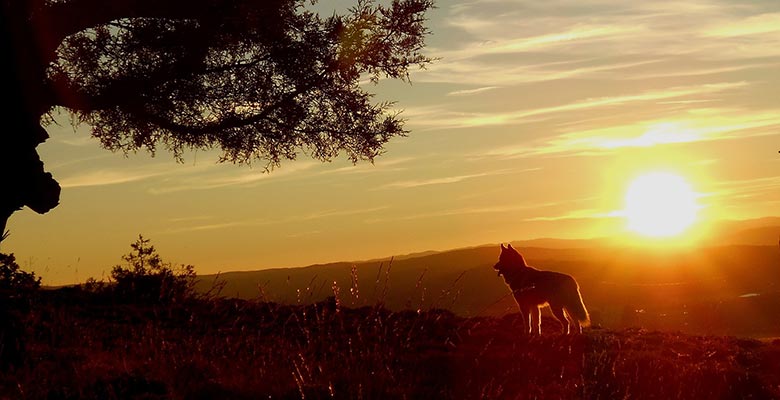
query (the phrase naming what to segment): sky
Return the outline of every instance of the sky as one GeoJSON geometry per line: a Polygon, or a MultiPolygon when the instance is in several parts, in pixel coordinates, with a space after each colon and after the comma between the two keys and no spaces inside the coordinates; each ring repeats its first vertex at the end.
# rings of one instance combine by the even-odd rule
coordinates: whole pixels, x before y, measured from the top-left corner
{"type": "MultiPolygon", "coordinates": [[[[63,188],[59,207],[42,216],[27,209],[12,215],[8,228],[11,234],[0,250],[14,253],[22,267],[43,277],[43,284],[56,285],[106,278],[140,234],[151,240],[165,261],[194,265],[199,274],[379,258],[393,255],[546,237],[579,238],[626,235],[625,192],[639,175],[660,171],[682,178],[696,194],[698,225],[721,219],[747,219],[778,215],[780,174],[780,1],[656,1],[650,2],[558,0],[441,0],[429,15],[428,55],[439,59],[431,67],[411,74],[411,83],[386,80],[364,86],[380,100],[394,100],[406,119],[410,136],[393,140],[373,163],[352,164],[344,157],[325,164],[302,155],[267,174],[262,168],[217,163],[216,153],[190,152],[180,164],[164,153],[119,155],[103,149],[89,135],[89,126],[73,126],[66,116],[46,128],[52,137],[38,148],[43,160],[63,188]]],[[[351,2],[322,0],[317,7],[342,9],[351,2]]]]}

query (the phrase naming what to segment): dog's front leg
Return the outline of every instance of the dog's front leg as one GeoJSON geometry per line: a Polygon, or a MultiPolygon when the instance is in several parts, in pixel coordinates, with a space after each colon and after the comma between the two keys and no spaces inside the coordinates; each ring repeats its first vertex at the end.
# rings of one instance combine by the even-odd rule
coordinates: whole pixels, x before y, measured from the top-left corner
{"type": "Polygon", "coordinates": [[[532,333],[532,329],[531,310],[527,308],[523,308],[525,309],[521,309],[521,314],[524,326],[524,331],[523,329],[524,334],[529,335],[533,334],[532,333]]]}
{"type": "Polygon", "coordinates": [[[519,296],[515,295],[515,299],[518,305],[521,317],[523,324],[523,328],[522,332],[525,334],[532,334],[531,326],[532,327],[530,318],[531,316],[531,309],[526,305],[521,302],[519,296]]]}

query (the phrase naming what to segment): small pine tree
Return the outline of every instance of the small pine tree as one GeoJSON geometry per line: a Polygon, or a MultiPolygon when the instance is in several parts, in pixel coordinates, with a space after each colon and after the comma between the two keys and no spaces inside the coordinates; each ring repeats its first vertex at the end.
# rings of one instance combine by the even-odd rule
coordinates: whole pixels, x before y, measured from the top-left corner
{"type": "Polygon", "coordinates": [[[115,291],[122,298],[135,301],[159,303],[172,303],[182,301],[192,296],[196,276],[193,265],[181,265],[177,267],[170,263],[164,262],[150,241],[139,234],[138,240],[131,244],[132,251],[121,258],[125,261],[125,265],[115,265],[110,275],[115,282],[115,291]]]}

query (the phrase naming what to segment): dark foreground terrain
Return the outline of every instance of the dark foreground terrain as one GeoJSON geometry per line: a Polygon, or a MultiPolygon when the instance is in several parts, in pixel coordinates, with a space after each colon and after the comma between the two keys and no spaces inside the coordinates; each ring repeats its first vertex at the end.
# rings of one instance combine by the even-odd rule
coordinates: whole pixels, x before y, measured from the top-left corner
{"type": "Polygon", "coordinates": [[[460,318],[447,311],[391,312],[381,307],[347,308],[333,298],[307,306],[283,306],[246,300],[202,299],[176,305],[141,305],[118,302],[76,290],[43,292],[30,299],[10,299],[2,306],[3,320],[0,329],[3,363],[0,373],[0,399],[255,399],[260,398],[361,399],[780,399],[780,341],[701,336],[633,329],[612,332],[591,327],[584,336],[561,336],[556,321],[544,320],[545,336],[535,339],[519,335],[520,323],[515,314],[504,317],[460,318]]]}

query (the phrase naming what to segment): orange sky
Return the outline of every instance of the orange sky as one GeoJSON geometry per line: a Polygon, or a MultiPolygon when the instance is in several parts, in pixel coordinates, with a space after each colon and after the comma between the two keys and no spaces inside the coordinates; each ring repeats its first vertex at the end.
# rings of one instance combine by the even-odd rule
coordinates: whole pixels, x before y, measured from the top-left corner
{"type": "MultiPolygon", "coordinates": [[[[365,86],[381,100],[397,100],[412,134],[391,143],[376,163],[353,166],[343,159],[324,165],[303,155],[268,174],[261,169],[216,163],[216,154],[202,152],[186,154],[184,164],[176,164],[168,154],[122,156],[100,149],[86,126],[73,128],[65,116],[47,129],[53,138],[39,148],[43,161],[63,186],[61,205],[42,217],[27,209],[12,216],[2,252],[14,252],[22,266],[44,277],[44,284],[64,284],[107,275],[139,233],[151,239],[165,260],[195,265],[199,273],[304,265],[319,262],[366,259],[411,252],[542,237],[569,238],[624,235],[627,221],[620,216],[626,191],[634,177],[653,171],[666,171],[682,176],[698,194],[699,221],[753,218],[777,214],[780,116],[780,3],[775,1],[711,1],[635,2],[617,1],[447,0],[430,14],[429,55],[441,59],[426,70],[412,73],[412,85],[391,80],[365,86]]],[[[349,1],[330,2],[342,8],[349,1]]]]}

